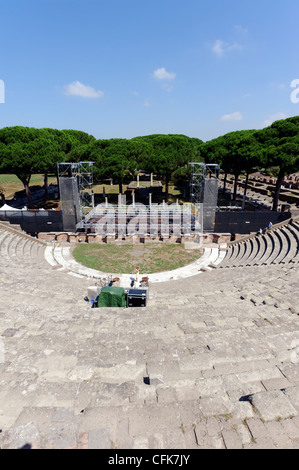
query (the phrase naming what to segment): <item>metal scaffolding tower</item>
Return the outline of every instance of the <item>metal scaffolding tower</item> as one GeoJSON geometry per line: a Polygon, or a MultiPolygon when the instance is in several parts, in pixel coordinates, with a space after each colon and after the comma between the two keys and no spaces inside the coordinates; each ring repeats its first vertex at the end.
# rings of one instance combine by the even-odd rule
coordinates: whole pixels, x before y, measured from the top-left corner
{"type": "Polygon", "coordinates": [[[220,166],[219,164],[208,164],[201,162],[190,162],[191,170],[190,193],[190,199],[192,203],[203,203],[204,201],[205,184],[207,177],[212,178],[219,180],[220,166]]]}
{"type": "Polygon", "coordinates": [[[58,163],[58,175],[59,179],[67,177],[76,178],[78,187],[80,208],[81,215],[84,208],[94,207],[94,196],[92,188],[93,186],[93,168],[94,162],[84,161],[79,162],[68,162],[58,163]]]}
{"type": "Polygon", "coordinates": [[[190,195],[191,203],[196,204],[202,204],[203,210],[203,231],[213,231],[215,226],[215,219],[218,197],[218,188],[220,168],[220,164],[208,164],[200,162],[190,162],[191,168],[190,195]]]}

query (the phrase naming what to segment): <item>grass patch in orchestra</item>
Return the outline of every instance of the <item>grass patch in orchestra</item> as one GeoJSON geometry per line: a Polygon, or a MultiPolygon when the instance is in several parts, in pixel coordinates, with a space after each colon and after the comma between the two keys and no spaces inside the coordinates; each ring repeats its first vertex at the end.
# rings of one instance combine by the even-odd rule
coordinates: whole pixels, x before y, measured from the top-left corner
{"type": "Polygon", "coordinates": [[[199,258],[201,254],[200,250],[186,250],[183,245],[177,244],[156,244],[148,245],[140,244],[136,245],[132,244],[126,244],[120,245],[91,243],[93,244],[78,244],[73,251],[73,255],[76,261],[87,267],[107,273],[134,273],[137,265],[140,269],[140,273],[145,273],[149,274],[173,270],[184,266],[190,264],[199,258]]]}

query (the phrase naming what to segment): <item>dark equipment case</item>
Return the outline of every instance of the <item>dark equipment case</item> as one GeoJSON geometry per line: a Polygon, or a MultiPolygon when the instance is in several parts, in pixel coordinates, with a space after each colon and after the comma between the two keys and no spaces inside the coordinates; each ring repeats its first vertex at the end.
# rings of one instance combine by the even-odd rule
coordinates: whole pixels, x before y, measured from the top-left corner
{"type": "Polygon", "coordinates": [[[136,289],[132,288],[128,290],[127,295],[127,307],[146,307],[147,297],[147,289],[136,289]]]}

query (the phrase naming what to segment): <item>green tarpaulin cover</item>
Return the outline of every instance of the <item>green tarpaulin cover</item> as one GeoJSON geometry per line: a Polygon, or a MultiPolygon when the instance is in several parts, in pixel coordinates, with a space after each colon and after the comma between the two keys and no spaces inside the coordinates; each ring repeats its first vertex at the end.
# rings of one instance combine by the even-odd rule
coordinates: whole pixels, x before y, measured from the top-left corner
{"type": "Polygon", "coordinates": [[[119,287],[115,287],[111,286],[113,287],[103,287],[100,293],[98,301],[98,307],[126,307],[126,301],[125,292],[123,288],[119,287]]]}

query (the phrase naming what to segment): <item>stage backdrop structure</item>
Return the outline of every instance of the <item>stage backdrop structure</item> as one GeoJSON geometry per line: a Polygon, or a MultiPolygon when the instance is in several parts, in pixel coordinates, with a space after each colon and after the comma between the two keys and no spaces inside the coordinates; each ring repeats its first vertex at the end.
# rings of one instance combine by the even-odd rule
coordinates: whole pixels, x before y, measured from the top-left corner
{"type": "Polygon", "coordinates": [[[191,162],[190,199],[192,204],[202,204],[203,216],[203,230],[207,232],[214,232],[215,222],[215,216],[217,207],[220,166],[219,164],[208,164],[201,162],[191,162]]]}
{"type": "Polygon", "coordinates": [[[94,196],[92,188],[93,184],[93,162],[81,161],[83,162],[68,162],[58,163],[58,175],[60,195],[61,206],[63,225],[63,230],[68,231],[76,231],[76,226],[82,219],[87,208],[94,207],[94,196]]]}
{"type": "Polygon", "coordinates": [[[133,204],[126,205],[125,196],[119,194],[118,205],[108,204],[108,197],[105,198],[105,202],[94,207],[93,180],[92,168],[93,162],[66,162],[58,164],[58,170],[63,230],[69,232],[84,231],[91,234],[97,234],[105,238],[122,240],[138,236],[141,240],[146,238],[177,241],[184,239],[189,239],[200,243],[203,225],[203,212],[201,203],[194,204],[186,203],[181,205],[177,203],[168,205],[164,201],[160,204],[152,204],[144,205],[133,200],[133,204]]]}
{"type": "Polygon", "coordinates": [[[106,202],[98,205],[87,214],[77,225],[77,230],[80,231],[84,230],[88,233],[98,235],[104,238],[121,240],[132,239],[137,236],[140,240],[172,241],[176,242],[182,239],[191,239],[197,243],[201,242],[199,236],[202,235],[202,212],[201,208],[202,204],[195,204],[186,203],[182,205],[176,203],[168,205],[164,202],[160,204],[152,203],[148,205],[133,202],[132,204],[126,205],[124,200],[119,194],[119,200],[117,205],[108,203],[108,198],[106,198],[106,202]]]}

